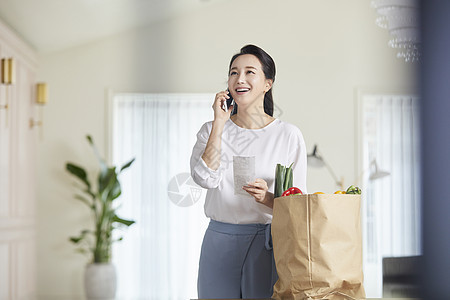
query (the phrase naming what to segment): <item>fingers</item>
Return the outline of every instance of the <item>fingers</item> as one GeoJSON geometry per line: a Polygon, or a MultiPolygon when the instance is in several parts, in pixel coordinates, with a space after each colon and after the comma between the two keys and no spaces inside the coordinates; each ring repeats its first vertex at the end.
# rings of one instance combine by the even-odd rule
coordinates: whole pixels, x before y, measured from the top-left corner
{"type": "Polygon", "coordinates": [[[246,187],[247,186],[248,187],[260,189],[267,191],[268,189],[268,187],[266,181],[262,179],[258,178],[253,182],[247,183],[246,187]]]}
{"type": "Polygon", "coordinates": [[[229,116],[232,110],[232,106],[228,109],[226,105],[226,101],[230,98],[229,93],[227,90],[226,91],[222,91],[216,94],[214,103],[213,103],[212,107],[215,113],[216,118],[217,117],[224,118],[230,117],[229,116]]]}
{"type": "Polygon", "coordinates": [[[262,192],[263,191],[265,190],[260,190],[262,189],[246,186],[241,187],[246,191],[252,194],[257,194],[262,192]]]}
{"type": "Polygon", "coordinates": [[[263,203],[265,198],[266,192],[266,191],[260,189],[254,188],[252,188],[246,187],[244,185],[243,189],[258,202],[263,203]]]}
{"type": "Polygon", "coordinates": [[[248,193],[255,198],[255,200],[259,202],[263,202],[265,198],[268,188],[266,181],[262,179],[257,179],[253,182],[249,183],[246,185],[242,187],[248,193]]]}
{"type": "Polygon", "coordinates": [[[215,99],[215,103],[218,103],[223,104],[226,100],[230,98],[231,97],[227,94],[230,92],[226,91],[222,91],[218,93],[217,92],[215,99]]]}

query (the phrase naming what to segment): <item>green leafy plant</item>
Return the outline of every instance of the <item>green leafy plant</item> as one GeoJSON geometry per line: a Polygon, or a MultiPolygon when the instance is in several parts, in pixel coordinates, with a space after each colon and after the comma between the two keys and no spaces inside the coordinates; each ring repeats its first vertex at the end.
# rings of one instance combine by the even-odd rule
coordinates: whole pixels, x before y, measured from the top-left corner
{"type": "Polygon", "coordinates": [[[94,263],[107,263],[111,261],[111,250],[113,242],[122,240],[122,236],[118,239],[114,240],[112,234],[114,230],[120,227],[127,227],[136,222],[132,220],[126,220],[118,217],[116,213],[117,205],[114,205],[114,200],[118,198],[121,194],[121,187],[118,177],[121,172],[131,166],[135,159],[134,158],[117,170],[115,166],[108,166],[99,154],[91,136],[85,136],[92,147],[100,165],[100,170],[95,187],[90,180],[85,169],[72,163],[66,163],[66,170],[71,174],[80,180],[83,184],[80,188],[82,194],[78,193],[74,197],[85,204],[91,209],[94,219],[95,226],[93,230],[89,229],[82,230],[80,235],[76,237],[70,237],[70,241],[79,246],[77,249],[80,253],[91,254],[94,263]]]}

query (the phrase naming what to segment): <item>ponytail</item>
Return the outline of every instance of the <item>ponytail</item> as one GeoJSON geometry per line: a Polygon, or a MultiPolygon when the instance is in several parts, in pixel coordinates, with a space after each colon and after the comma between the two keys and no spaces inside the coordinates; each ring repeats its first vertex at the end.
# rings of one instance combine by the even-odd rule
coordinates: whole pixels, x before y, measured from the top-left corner
{"type": "Polygon", "coordinates": [[[264,95],[264,112],[269,115],[272,116],[273,116],[274,107],[273,103],[272,88],[264,95]]]}

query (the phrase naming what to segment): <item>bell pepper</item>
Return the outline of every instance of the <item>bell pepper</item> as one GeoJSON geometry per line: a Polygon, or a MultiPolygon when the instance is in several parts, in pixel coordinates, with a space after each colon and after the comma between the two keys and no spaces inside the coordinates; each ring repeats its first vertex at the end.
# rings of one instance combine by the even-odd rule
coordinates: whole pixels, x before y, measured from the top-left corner
{"type": "Polygon", "coordinates": [[[298,195],[303,195],[303,192],[298,188],[296,187],[292,187],[283,192],[281,196],[298,195]]]}
{"type": "Polygon", "coordinates": [[[343,191],[339,190],[334,193],[335,194],[346,194],[346,191],[343,191]]]}

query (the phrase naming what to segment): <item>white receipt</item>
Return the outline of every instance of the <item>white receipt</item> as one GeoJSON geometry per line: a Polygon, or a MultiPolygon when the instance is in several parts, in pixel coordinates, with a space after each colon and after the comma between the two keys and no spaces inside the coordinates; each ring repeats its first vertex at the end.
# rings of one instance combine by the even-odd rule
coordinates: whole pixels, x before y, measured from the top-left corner
{"type": "Polygon", "coordinates": [[[246,191],[241,188],[251,182],[255,181],[255,156],[249,157],[237,156],[233,156],[233,163],[234,185],[234,195],[243,195],[250,196],[246,191]]]}

